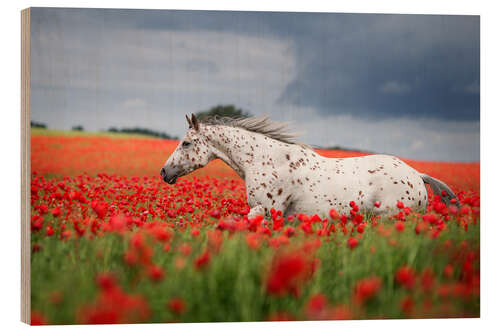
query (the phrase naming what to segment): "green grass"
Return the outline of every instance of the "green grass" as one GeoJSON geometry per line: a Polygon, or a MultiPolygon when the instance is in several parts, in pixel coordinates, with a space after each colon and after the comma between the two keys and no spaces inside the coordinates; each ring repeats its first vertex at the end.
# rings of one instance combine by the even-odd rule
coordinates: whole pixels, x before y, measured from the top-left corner
{"type": "Polygon", "coordinates": [[[53,129],[31,128],[31,136],[65,136],[72,137],[76,136],[85,137],[98,137],[121,138],[137,138],[160,139],[155,137],[144,135],[139,134],[117,133],[110,132],[104,131],[93,132],[87,131],[59,130],[53,129]]]}
{"type": "MultiPolygon", "coordinates": [[[[380,236],[374,228],[367,227],[357,249],[351,250],[346,246],[347,237],[340,233],[323,241],[316,255],[321,261],[320,267],[309,282],[303,284],[298,297],[290,296],[278,297],[267,294],[265,287],[266,272],[275,250],[266,246],[254,251],[247,246],[243,232],[232,235],[224,231],[224,241],[220,252],[214,256],[206,269],[199,271],[194,268],[193,261],[205,248],[207,240],[206,231],[214,228],[204,227],[198,237],[192,237],[188,231],[176,230],[169,252],[163,251],[163,244],[155,241],[148,242],[154,250],[153,262],[164,269],[166,277],[158,283],[151,282],[140,269],[128,266],[123,260],[123,256],[128,247],[128,236],[109,233],[91,240],[85,237],[66,241],[57,240],[56,236],[44,237],[38,234],[33,235],[32,242],[42,245],[42,250],[32,255],[31,266],[32,308],[45,314],[51,323],[60,324],[74,323],[78,308],[93,301],[98,291],[94,281],[96,275],[101,272],[112,272],[118,276],[120,285],[129,293],[143,295],[147,300],[152,312],[151,322],[181,321],[186,322],[242,321],[259,321],[268,319],[271,314],[284,311],[299,319],[307,319],[304,315],[304,306],[309,296],[319,292],[325,295],[332,305],[343,304],[351,305],[354,285],[360,279],[376,275],[383,281],[379,294],[362,308],[351,307],[357,318],[405,318],[399,304],[405,296],[411,295],[419,307],[426,298],[431,299],[435,307],[439,307],[441,300],[436,292],[428,294],[419,291],[418,286],[409,291],[394,282],[395,270],[404,265],[410,265],[419,273],[429,267],[435,274],[435,289],[441,283],[451,282],[449,278],[442,276],[443,268],[452,260],[453,250],[443,250],[443,243],[448,239],[455,250],[465,240],[470,248],[478,248],[479,224],[470,226],[468,232],[453,223],[448,223],[449,230],[437,239],[415,234],[410,226],[402,233],[393,232],[389,238],[380,236]],[[173,297],[182,297],[187,303],[187,312],[178,316],[167,311],[166,302],[173,297]],[[193,251],[186,258],[175,250],[180,243],[190,243],[193,251]],[[52,303],[50,295],[56,291],[63,295],[63,302],[56,305],[52,303]],[[176,265],[177,258],[185,258],[186,268],[178,269],[176,265]],[[388,238],[395,240],[398,245],[389,245],[388,238]]],[[[451,316],[479,316],[479,297],[468,300],[453,299],[451,316]]],[[[292,243],[299,244],[308,238],[299,234],[291,239],[292,243]]],[[[453,279],[457,279],[460,272],[456,270],[453,279]]]]}

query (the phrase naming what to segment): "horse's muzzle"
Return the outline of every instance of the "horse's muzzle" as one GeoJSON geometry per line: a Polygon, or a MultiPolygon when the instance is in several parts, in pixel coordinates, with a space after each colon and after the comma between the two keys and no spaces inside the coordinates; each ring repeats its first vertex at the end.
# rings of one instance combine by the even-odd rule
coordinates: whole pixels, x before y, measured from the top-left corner
{"type": "Polygon", "coordinates": [[[170,171],[164,167],[163,167],[160,172],[160,174],[163,180],[167,183],[172,185],[175,184],[178,178],[178,174],[175,173],[170,171]]]}

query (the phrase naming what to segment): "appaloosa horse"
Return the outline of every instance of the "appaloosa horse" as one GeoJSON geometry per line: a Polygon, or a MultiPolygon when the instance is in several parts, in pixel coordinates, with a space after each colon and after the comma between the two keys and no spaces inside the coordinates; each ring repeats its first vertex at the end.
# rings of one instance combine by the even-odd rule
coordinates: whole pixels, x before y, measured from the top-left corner
{"type": "Polygon", "coordinates": [[[427,205],[428,195],[425,184],[429,184],[434,193],[441,196],[448,206],[451,199],[456,197],[447,185],[436,179],[418,172],[396,157],[384,155],[371,155],[362,157],[342,158],[327,158],[318,154],[308,146],[295,142],[295,135],[287,132],[286,124],[271,121],[266,117],[255,117],[240,119],[216,118],[200,121],[193,114],[190,120],[186,115],[189,126],[188,132],[161,170],[161,175],[165,182],[173,185],[178,178],[204,166],[212,160],[217,158],[221,159],[237,172],[246,183],[247,199],[251,210],[247,216],[266,215],[272,207],[282,211],[285,217],[296,213],[315,214],[327,216],[332,207],[339,212],[349,214],[349,201],[355,201],[361,212],[369,212],[379,215],[389,215],[394,212],[398,201],[418,211],[423,211],[427,205]]]}

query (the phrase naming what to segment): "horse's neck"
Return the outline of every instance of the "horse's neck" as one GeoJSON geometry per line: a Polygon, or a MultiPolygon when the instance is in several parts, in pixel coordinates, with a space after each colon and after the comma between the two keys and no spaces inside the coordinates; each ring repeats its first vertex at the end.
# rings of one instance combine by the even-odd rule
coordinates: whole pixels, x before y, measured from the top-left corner
{"type": "Polygon", "coordinates": [[[275,141],[274,139],[266,138],[263,134],[251,132],[244,129],[234,127],[219,125],[205,126],[206,136],[215,148],[216,157],[221,159],[238,173],[244,179],[250,169],[254,169],[254,167],[257,163],[261,163],[260,158],[262,151],[267,149],[267,144],[270,140],[275,141]]]}

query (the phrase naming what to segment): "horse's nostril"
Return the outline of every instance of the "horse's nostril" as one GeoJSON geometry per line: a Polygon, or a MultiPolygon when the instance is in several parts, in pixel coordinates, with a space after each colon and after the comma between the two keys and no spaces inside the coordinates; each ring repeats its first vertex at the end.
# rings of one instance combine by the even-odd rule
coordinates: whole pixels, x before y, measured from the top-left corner
{"type": "Polygon", "coordinates": [[[166,172],[164,168],[161,168],[161,169],[160,173],[163,178],[166,176],[166,172]]]}

